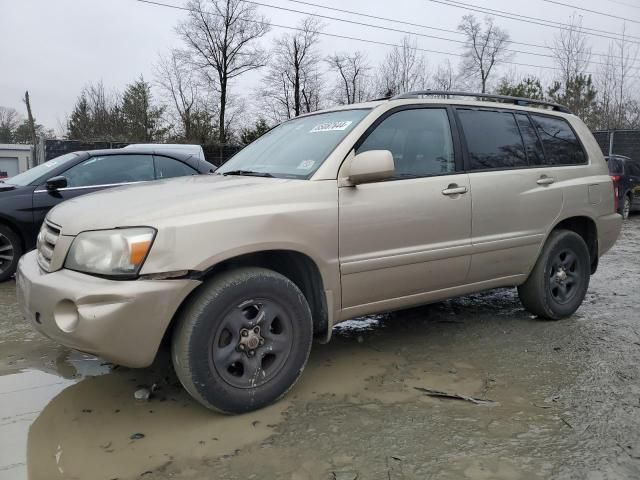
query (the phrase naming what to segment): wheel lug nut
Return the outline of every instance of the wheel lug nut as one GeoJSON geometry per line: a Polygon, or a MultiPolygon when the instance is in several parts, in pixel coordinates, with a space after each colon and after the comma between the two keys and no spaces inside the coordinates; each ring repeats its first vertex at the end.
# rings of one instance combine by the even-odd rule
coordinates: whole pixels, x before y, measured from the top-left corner
{"type": "Polygon", "coordinates": [[[242,336],[244,337],[248,336],[248,331],[244,330],[242,330],[241,333],[242,336]]]}
{"type": "Polygon", "coordinates": [[[244,344],[240,344],[239,347],[240,350],[245,350],[245,346],[244,344]]]}
{"type": "Polygon", "coordinates": [[[253,332],[257,334],[261,333],[260,332],[260,327],[256,326],[255,328],[254,326],[253,332]]]}

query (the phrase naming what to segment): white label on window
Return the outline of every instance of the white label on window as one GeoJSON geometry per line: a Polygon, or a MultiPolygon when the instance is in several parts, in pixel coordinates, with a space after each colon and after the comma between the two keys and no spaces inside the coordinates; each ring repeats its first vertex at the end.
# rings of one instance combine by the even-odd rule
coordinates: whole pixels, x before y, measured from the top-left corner
{"type": "Polygon", "coordinates": [[[315,161],[313,160],[304,160],[295,168],[303,170],[308,170],[312,168],[315,163],[315,161]]]}
{"type": "Polygon", "coordinates": [[[347,129],[352,123],[352,121],[338,121],[334,122],[327,122],[319,124],[314,127],[310,130],[310,133],[324,132],[329,131],[341,131],[347,129]]]}

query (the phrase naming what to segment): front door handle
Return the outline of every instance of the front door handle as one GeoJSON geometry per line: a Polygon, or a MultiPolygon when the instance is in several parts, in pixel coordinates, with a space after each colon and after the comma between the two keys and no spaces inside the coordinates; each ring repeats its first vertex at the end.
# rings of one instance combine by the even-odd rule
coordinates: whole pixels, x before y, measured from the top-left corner
{"type": "Polygon", "coordinates": [[[542,176],[535,182],[539,185],[549,185],[554,183],[555,181],[556,180],[552,177],[542,176]]]}
{"type": "Polygon", "coordinates": [[[454,195],[463,194],[467,192],[467,187],[465,186],[459,186],[456,184],[450,184],[446,189],[442,190],[442,194],[447,196],[454,195]]]}

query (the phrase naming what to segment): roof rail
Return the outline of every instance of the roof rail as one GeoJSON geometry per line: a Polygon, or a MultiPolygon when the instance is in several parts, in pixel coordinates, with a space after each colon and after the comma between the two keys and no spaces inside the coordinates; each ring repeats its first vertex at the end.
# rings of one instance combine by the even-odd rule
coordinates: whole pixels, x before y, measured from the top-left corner
{"type": "Polygon", "coordinates": [[[424,96],[443,96],[448,97],[455,96],[474,97],[483,99],[487,99],[499,101],[506,103],[510,103],[521,106],[538,105],[548,107],[555,111],[566,113],[572,113],[567,107],[559,104],[545,101],[526,98],[482,93],[461,92],[453,91],[423,90],[425,91],[414,91],[394,96],[391,100],[414,98],[418,98],[424,96]]]}

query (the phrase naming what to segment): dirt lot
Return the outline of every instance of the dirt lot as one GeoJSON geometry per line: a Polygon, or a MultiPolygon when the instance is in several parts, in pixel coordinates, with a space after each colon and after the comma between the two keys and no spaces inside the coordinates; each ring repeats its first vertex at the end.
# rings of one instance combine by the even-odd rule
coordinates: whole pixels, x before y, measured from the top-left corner
{"type": "Polygon", "coordinates": [[[331,344],[316,345],[302,379],[285,400],[260,412],[236,417],[221,416],[204,410],[181,390],[165,356],[147,370],[114,369],[95,358],[64,349],[43,338],[23,322],[16,308],[13,282],[0,285],[0,479],[126,479],[205,478],[228,479],[529,479],[533,478],[586,479],[640,478],[640,241],[640,216],[629,220],[615,249],[603,259],[582,307],[574,317],[557,323],[537,320],[523,311],[513,288],[466,297],[418,309],[352,321],[336,330],[331,344]],[[437,389],[492,400],[492,404],[428,397],[419,388],[437,389]],[[156,384],[158,388],[148,402],[134,400],[135,389],[156,384]]]}

